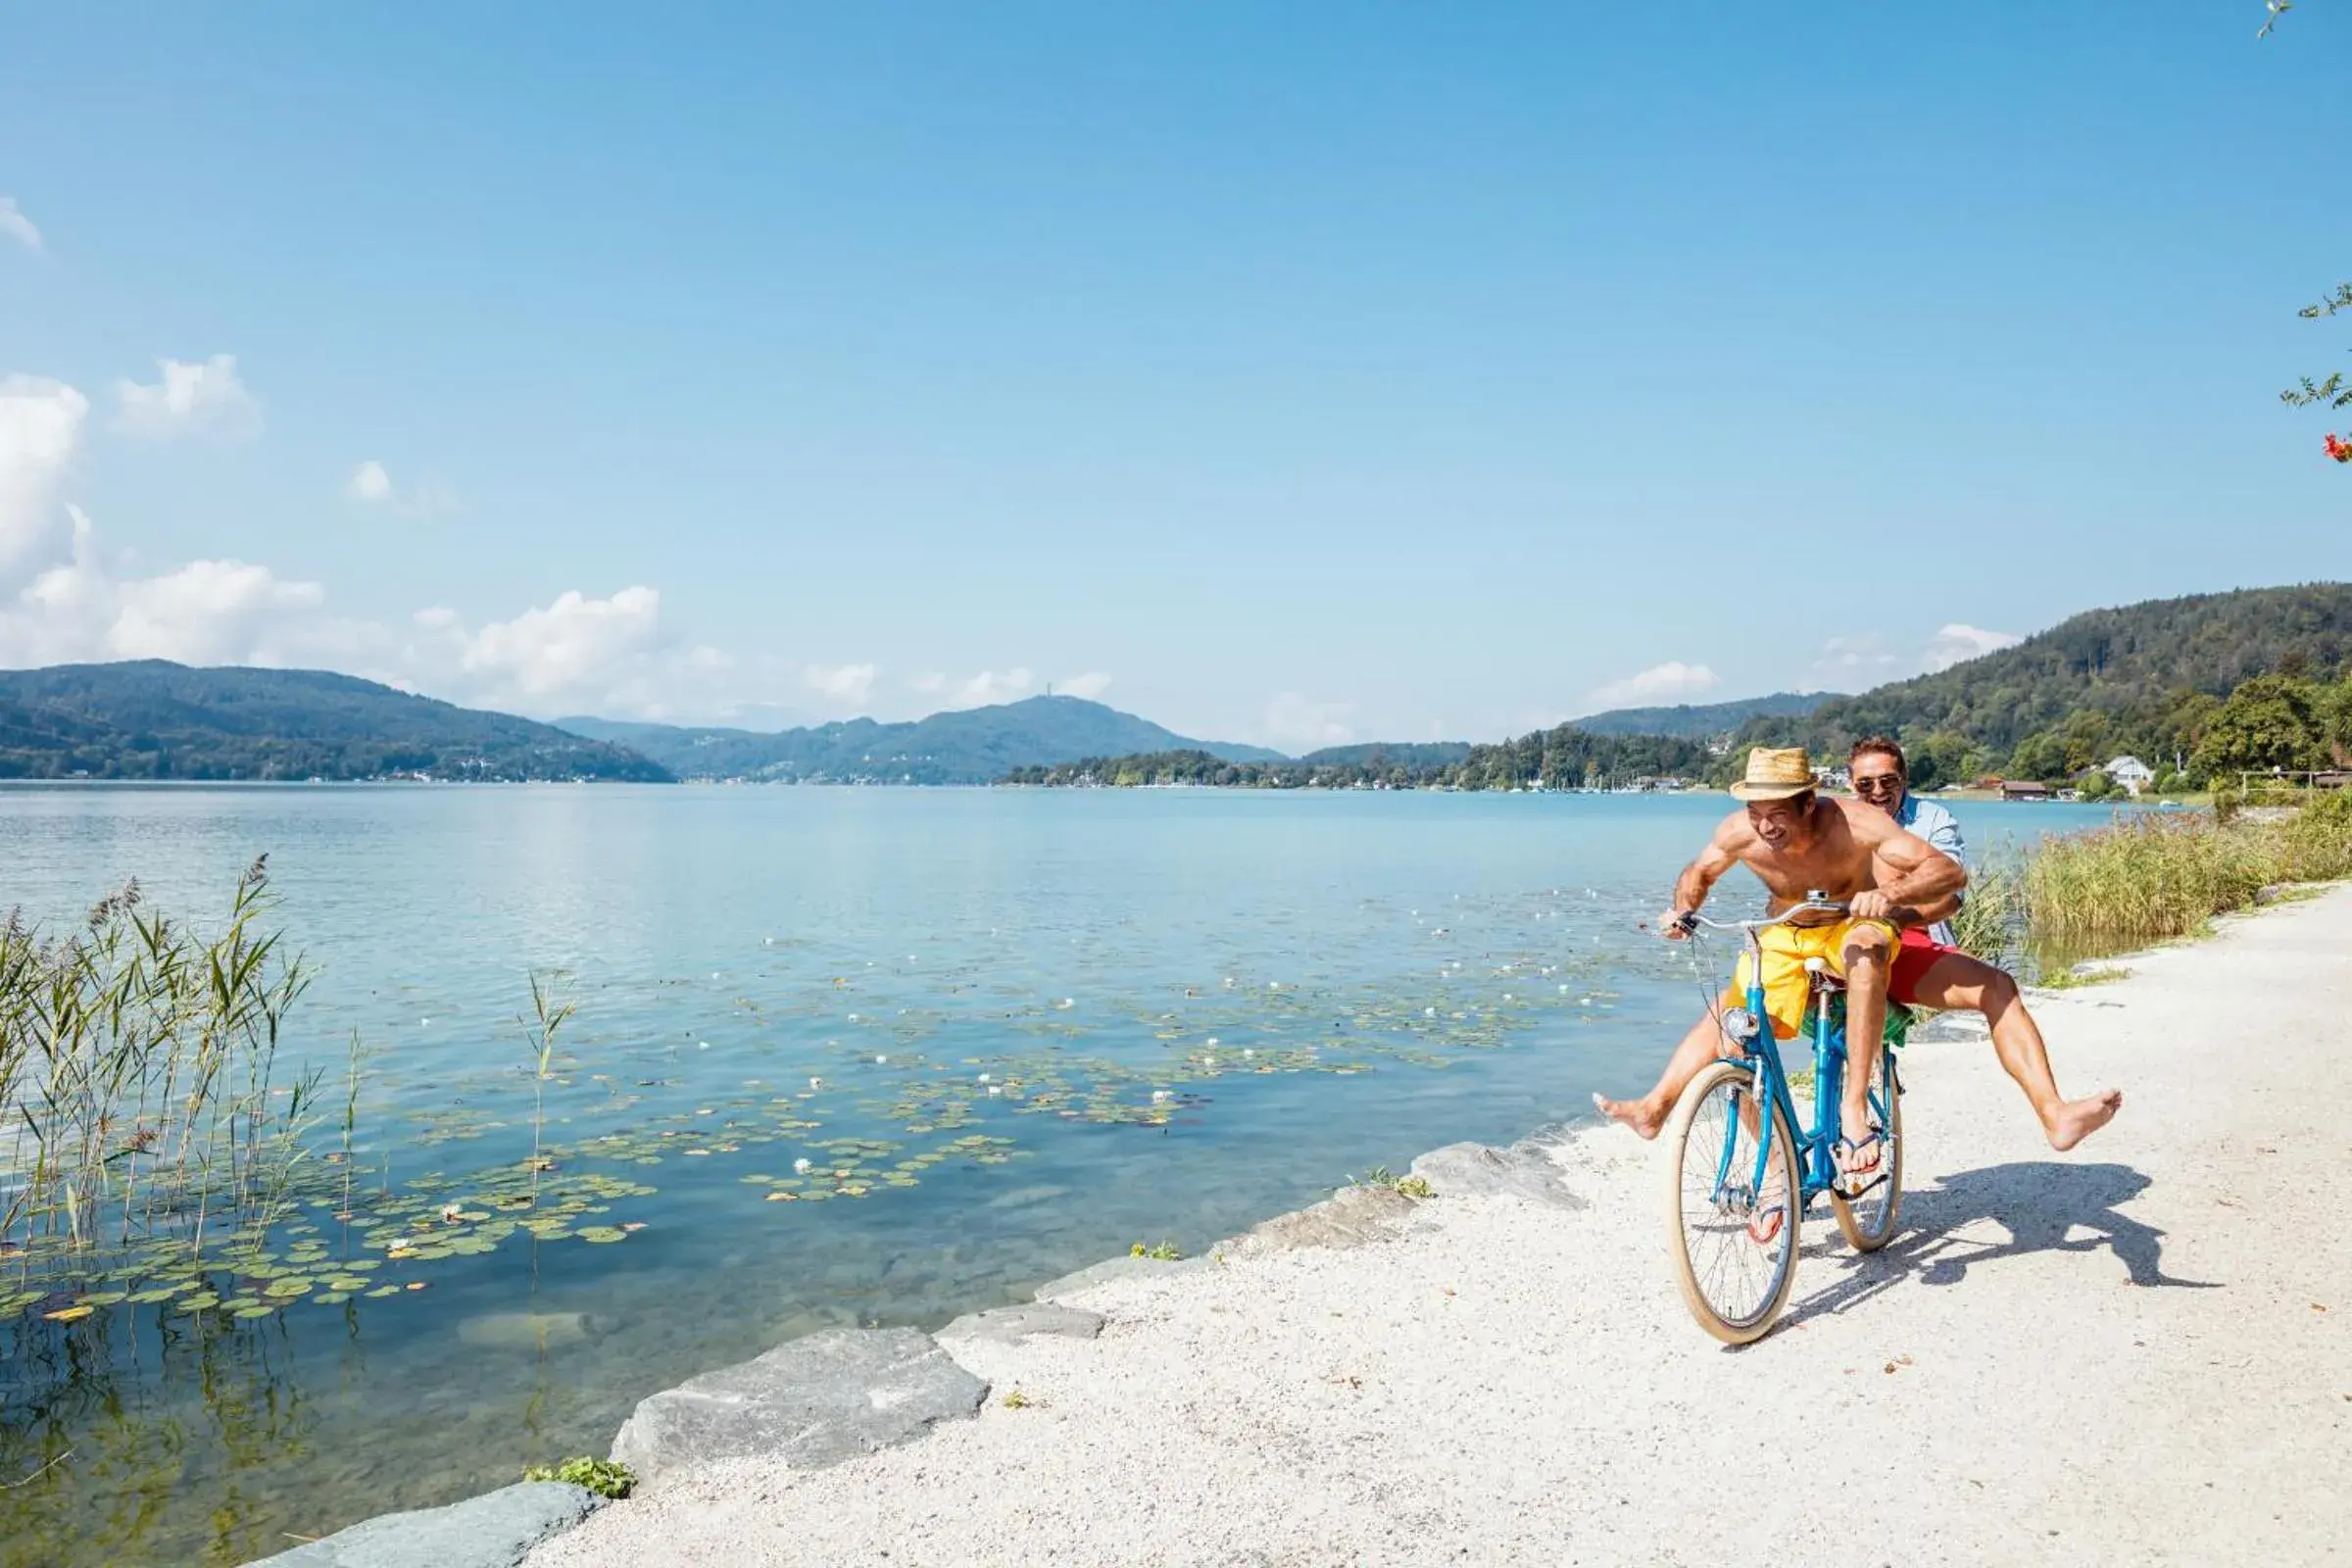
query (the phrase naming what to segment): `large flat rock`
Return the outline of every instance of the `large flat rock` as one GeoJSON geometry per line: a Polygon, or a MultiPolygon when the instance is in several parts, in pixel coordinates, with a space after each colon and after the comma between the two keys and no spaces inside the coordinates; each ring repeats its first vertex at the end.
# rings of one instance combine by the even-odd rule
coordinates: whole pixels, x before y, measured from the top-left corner
{"type": "Polygon", "coordinates": [[[1584,1208],[1587,1201],[1567,1187],[1561,1170],[1540,1144],[1524,1142],[1503,1150],[1467,1142],[1433,1150],[1415,1159],[1409,1173],[1426,1179],[1436,1197],[1507,1194],[1568,1209],[1584,1208]]]}
{"type": "Polygon", "coordinates": [[[528,1481],[444,1507],[384,1515],[263,1560],[249,1568],[514,1568],[537,1544],[580,1521],[603,1502],[597,1495],[569,1483],[528,1481]]]}
{"type": "Polygon", "coordinates": [[[1331,1199],[1262,1222],[1247,1233],[1219,1244],[1211,1250],[1220,1256],[1241,1257],[1310,1248],[1344,1249],[1360,1247],[1396,1234],[1415,1207],[1415,1201],[1385,1186],[1355,1186],[1343,1189],[1331,1199]]]}
{"type": "Polygon", "coordinates": [[[684,1467],[723,1458],[758,1455],[779,1458],[795,1468],[817,1468],[918,1436],[935,1421],[971,1416],[987,1394],[987,1385],[952,1360],[929,1336],[912,1329],[866,1330],[836,1328],[792,1341],[751,1361],[707,1373],[642,1400],[615,1437],[611,1457],[630,1466],[644,1484],[684,1467]]]}
{"type": "Polygon", "coordinates": [[[1166,1277],[1199,1270],[1206,1265],[1206,1258],[1157,1259],[1137,1255],[1112,1257],[1036,1287],[1033,1298],[1040,1302],[1048,1302],[1102,1285],[1126,1279],[1166,1277]]]}
{"type": "Polygon", "coordinates": [[[1100,1335],[1105,1321],[1102,1314],[1053,1302],[1039,1302],[1032,1304],[1014,1304],[961,1315],[940,1330],[936,1337],[943,1345],[970,1342],[1011,1346],[1041,1335],[1092,1341],[1100,1335]]]}

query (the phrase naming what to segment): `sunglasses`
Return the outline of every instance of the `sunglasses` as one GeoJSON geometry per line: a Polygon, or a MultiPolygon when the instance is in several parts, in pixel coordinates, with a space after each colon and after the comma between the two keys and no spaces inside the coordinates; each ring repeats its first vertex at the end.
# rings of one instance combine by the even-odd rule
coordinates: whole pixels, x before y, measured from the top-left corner
{"type": "Polygon", "coordinates": [[[1900,773],[1886,773],[1876,775],[1860,775],[1852,777],[1852,786],[1857,794],[1868,795],[1892,794],[1901,789],[1904,781],[1900,773]]]}

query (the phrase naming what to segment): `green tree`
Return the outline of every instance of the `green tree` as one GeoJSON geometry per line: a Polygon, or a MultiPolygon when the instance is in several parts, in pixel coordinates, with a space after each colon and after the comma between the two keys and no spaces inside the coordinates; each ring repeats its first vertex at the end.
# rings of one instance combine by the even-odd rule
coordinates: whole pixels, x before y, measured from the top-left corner
{"type": "Polygon", "coordinates": [[[2327,741],[2318,688],[2277,675],[2260,675],[2241,684],[2216,712],[2194,753],[2197,768],[2220,783],[2240,770],[2302,769],[2317,766],[2327,759],[2327,741]]]}
{"type": "Polygon", "coordinates": [[[2084,774],[2079,786],[2082,797],[2087,801],[2105,800],[2119,793],[2118,787],[2107,773],[2102,770],[2094,768],[2084,774]]]}
{"type": "Polygon", "coordinates": [[[2029,737],[2019,743],[2012,757],[2009,770],[2010,776],[2021,779],[2047,781],[2067,776],[2067,745],[2059,733],[2045,731],[2029,737]]]}

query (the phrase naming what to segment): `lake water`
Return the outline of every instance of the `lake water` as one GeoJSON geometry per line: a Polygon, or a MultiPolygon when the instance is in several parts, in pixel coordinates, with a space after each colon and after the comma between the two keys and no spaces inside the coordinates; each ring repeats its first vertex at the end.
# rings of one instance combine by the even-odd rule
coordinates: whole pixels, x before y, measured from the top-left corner
{"type": "MultiPolygon", "coordinates": [[[[311,1214],[311,1294],[252,1315],[126,1302],[64,1324],[27,1310],[0,1327],[0,1481],[55,1466],[0,1494],[0,1563],[239,1563],[384,1510],[436,1504],[514,1480],[523,1464],[603,1451],[636,1399],[826,1324],[936,1324],[1144,1241],[1193,1251],[1365,1171],[1460,1138],[1501,1143],[1583,1113],[1590,1092],[1643,1088],[1729,955],[1673,949],[1641,931],[1726,802],[1713,797],[565,787],[498,788],[28,788],[0,790],[0,900],[60,924],[134,874],[156,906],[215,922],[240,868],[268,851],[281,924],[319,969],[286,1045],[341,1081],[355,1028],[366,1054],[348,1223],[311,1214]],[[534,1146],[528,977],[536,970],[576,1005],[543,1093],[547,1209],[536,1235],[500,1204],[534,1146]],[[325,1289],[355,1263],[386,1297],[325,1289]]],[[[1962,806],[1973,846],[2107,819],[2100,808],[1962,806]]],[[[1742,875],[1716,902],[1754,906],[1742,875]]]]}

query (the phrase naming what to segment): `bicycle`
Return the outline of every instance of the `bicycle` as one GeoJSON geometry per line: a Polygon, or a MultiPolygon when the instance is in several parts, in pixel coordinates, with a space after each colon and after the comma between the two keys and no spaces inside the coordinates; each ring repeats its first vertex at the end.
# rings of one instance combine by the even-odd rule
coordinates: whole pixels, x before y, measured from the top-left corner
{"type": "Polygon", "coordinates": [[[1809,996],[1803,1030],[1813,1042],[1813,1117],[1800,1136],[1790,1086],[1766,1010],[1761,931],[1807,914],[1845,915],[1847,906],[1815,897],[1764,921],[1716,922],[1688,914],[1684,928],[1742,932],[1751,960],[1745,1006],[1727,1009],[1719,1021],[1726,1039],[1741,1054],[1710,1063],[1687,1085],[1667,1122],[1671,1251],[1684,1300],[1703,1330],[1728,1345],[1749,1344],[1769,1331],[1792,1292],[1801,1220],[1815,1198],[1826,1194],[1846,1242],[1860,1252],[1874,1251],[1891,1240],[1900,1206],[1902,1170],[1901,1087],[1893,1056],[1910,1017],[1889,1004],[1878,1073],[1868,1096],[1871,1120],[1881,1139],[1879,1166],[1855,1186],[1835,1164],[1845,1051],[1844,986],[1821,958],[1808,958],[1809,996]]]}

